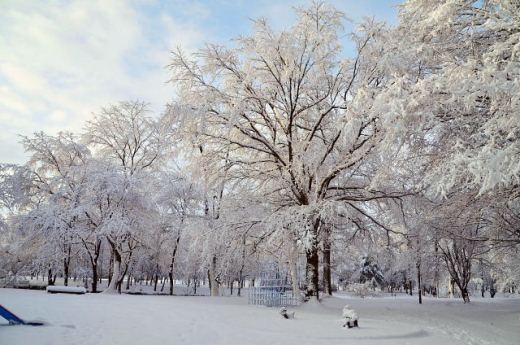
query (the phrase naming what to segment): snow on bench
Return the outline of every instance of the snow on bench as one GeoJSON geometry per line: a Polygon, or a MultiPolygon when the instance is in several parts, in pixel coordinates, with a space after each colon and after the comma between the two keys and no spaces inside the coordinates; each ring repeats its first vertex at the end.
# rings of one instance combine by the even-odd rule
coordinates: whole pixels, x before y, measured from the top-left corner
{"type": "Polygon", "coordinates": [[[46,290],[48,294],[49,293],[62,293],[81,294],[85,294],[87,290],[83,287],[79,287],[59,286],[47,286],[46,290]]]}

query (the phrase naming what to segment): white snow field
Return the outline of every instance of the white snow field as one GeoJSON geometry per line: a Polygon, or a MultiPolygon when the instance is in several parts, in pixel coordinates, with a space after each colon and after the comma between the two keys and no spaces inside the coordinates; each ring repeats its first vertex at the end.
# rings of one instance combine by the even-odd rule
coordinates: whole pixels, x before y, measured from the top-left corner
{"type": "Polygon", "coordinates": [[[418,305],[414,297],[392,297],[365,299],[351,298],[345,296],[326,298],[319,304],[308,304],[294,309],[296,313],[295,319],[286,320],[281,317],[277,308],[247,305],[247,298],[225,297],[140,296],[92,294],[82,295],[50,294],[40,291],[0,289],[0,304],[26,320],[44,320],[48,325],[39,327],[23,326],[8,326],[3,322],[0,327],[0,345],[77,344],[107,345],[160,344],[234,344],[238,345],[281,344],[382,344],[386,345],[399,344],[494,344],[520,344],[520,298],[478,299],[466,305],[459,300],[437,299],[426,298],[423,305],[418,305]],[[341,314],[343,306],[347,303],[358,312],[361,328],[348,329],[342,328],[341,314]]]}

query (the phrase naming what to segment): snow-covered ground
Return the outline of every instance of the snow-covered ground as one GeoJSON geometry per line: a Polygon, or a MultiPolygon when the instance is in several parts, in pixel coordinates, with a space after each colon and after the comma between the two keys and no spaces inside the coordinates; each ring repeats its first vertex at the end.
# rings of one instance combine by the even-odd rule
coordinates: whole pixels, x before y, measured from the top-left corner
{"type": "Polygon", "coordinates": [[[24,319],[45,321],[48,325],[41,327],[19,326],[0,326],[0,345],[119,344],[234,344],[239,345],[274,344],[385,344],[443,344],[520,344],[520,299],[511,298],[476,300],[465,306],[460,300],[432,299],[426,298],[423,305],[418,305],[414,297],[394,297],[366,299],[350,298],[343,295],[324,299],[321,304],[308,304],[295,309],[297,318],[288,320],[281,318],[276,308],[247,305],[247,298],[227,297],[141,296],[92,294],[82,295],[48,294],[43,291],[0,289],[0,303],[24,319]],[[360,329],[342,329],[340,319],[342,307],[348,303],[356,310],[360,318],[360,329]]]}

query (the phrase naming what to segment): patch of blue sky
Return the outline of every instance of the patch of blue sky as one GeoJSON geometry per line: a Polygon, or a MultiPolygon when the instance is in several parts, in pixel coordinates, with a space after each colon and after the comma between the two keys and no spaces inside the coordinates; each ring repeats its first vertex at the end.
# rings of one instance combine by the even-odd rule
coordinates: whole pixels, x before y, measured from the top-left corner
{"type": "MultiPolygon", "coordinates": [[[[240,35],[246,35],[251,32],[251,19],[264,18],[277,30],[281,30],[290,27],[295,21],[294,7],[306,7],[311,1],[303,0],[276,1],[268,0],[258,0],[254,1],[240,0],[201,0],[197,1],[181,0],[171,1],[159,0],[138,3],[137,9],[146,16],[146,38],[162,45],[166,39],[163,35],[164,24],[160,17],[166,16],[170,17],[176,22],[199,28],[205,35],[207,42],[228,45],[232,39],[240,35]]],[[[393,24],[397,22],[397,5],[401,2],[394,0],[335,0],[329,2],[344,12],[351,22],[346,23],[345,28],[346,33],[353,31],[356,25],[365,17],[374,17],[378,20],[393,24]]],[[[168,47],[173,50],[176,47],[168,47]]]]}

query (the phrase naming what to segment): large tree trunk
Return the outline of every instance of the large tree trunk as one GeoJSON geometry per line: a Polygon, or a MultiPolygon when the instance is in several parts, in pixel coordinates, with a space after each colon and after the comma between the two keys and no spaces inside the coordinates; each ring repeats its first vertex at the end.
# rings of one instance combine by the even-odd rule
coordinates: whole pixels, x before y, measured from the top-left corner
{"type": "Polygon", "coordinates": [[[318,231],[320,224],[320,220],[318,217],[313,223],[309,240],[308,246],[306,249],[306,296],[308,300],[313,300],[319,301],[319,258],[318,235],[318,231]]]}
{"type": "Polygon", "coordinates": [[[212,258],[210,265],[210,268],[208,272],[210,288],[210,292],[211,296],[219,296],[219,286],[218,282],[216,278],[217,263],[217,259],[215,255],[212,258]]]}
{"type": "Polygon", "coordinates": [[[116,293],[121,291],[118,291],[118,286],[120,282],[121,268],[121,264],[122,260],[121,255],[115,246],[115,244],[109,241],[111,248],[113,257],[112,274],[109,285],[103,293],[116,293]]]}
{"type": "Polygon", "coordinates": [[[306,284],[307,282],[306,296],[308,299],[312,299],[319,300],[319,259],[318,250],[317,246],[312,246],[306,250],[306,284]]]}
{"type": "Polygon", "coordinates": [[[117,292],[117,288],[119,280],[120,275],[121,263],[121,258],[120,254],[116,252],[115,254],[114,252],[114,258],[112,268],[112,275],[110,283],[105,292],[109,293],[113,293],[117,292]]]}
{"type": "Polygon", "coordinates": [[[323,288],[324,294],[332,295],[331,269],[331,252],[330,235],[331,234],[327,233],[324,239],[323,248],[323,288]]]}
{"type": "Polygon", "coordinates": [[[289,256],[289,269],[291,277],[292,286],[294,298],[295,297],[299,299],[300,297],[299,283],[297,267],[299,253],[298,252],[297,241],[295,238],[292,242],[292,248],[291,252],[289,256]]]}

